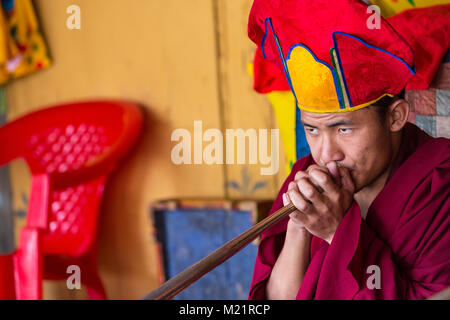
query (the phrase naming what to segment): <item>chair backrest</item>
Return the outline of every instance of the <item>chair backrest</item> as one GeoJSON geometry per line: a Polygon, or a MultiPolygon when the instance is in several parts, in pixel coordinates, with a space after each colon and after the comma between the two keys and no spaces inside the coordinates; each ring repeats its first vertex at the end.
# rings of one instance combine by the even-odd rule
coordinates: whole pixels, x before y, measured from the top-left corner
{"type": "Polygon", "coordinates": [[[137,105],[127,102],[105,101],[92,101],[62,105],[33,112],[0,128],[0,148],[3,153],[0,157],[0,164],[21,156],[26,160],[35,181],[43,176],[48,177],[49,184],[32,183],[31,200],[34,194],[45,194],[45,190],[37,190],[41,188],[48,188],[48,210],[39,210],[30,206],[28,211],[27,226],[38,220],[46,222],[44,227],[46,231],[43,240],[43,253],[80,254],[89,248],[96,233],[98,210],[105,181],[107,176],[136,140],[142,127],[142,115],[137,105]],[[46,212],[48,216],[42,219],[42,212],[46,212]]]}

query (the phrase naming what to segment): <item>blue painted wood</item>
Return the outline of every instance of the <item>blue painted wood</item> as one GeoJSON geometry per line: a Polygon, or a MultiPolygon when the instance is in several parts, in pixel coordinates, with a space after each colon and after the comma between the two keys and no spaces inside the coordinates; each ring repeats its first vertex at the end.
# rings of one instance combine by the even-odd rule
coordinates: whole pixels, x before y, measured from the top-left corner
{"type": "MultiPolygon", "coordinates": [[[[155,212],[155,221],[158,237],[163,250],[166,280],[170,278],[204,257],[228,241],[237,236],[252,226],[250,212],[242,211],[230,211],[219,209],[211,210],[159,210],[155,212]]],[[[257,248],[254,244],[250,244],[237,254],[190,286],[173,299],[178,300],[192,299],[197,300],[212,300],[247,299],[248,292],[250,285],[257,248]]]]}

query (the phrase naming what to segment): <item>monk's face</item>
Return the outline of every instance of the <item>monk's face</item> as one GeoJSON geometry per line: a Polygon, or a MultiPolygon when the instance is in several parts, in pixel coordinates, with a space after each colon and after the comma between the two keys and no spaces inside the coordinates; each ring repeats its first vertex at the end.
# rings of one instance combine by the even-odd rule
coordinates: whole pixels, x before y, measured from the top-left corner
{"type": "Polygon", "coordinates": [[[356,187],[357,192],[374,181],[387,170],[392,159],[393,149],[390,132],[387,126],[383,126],[375,109],[368,107],[356,111],[341,113],[325,113],[323,114],[301,111],[301,117],[304,127],[307,140],[310,147],[313,158],[317,164],[324,166],[331,161],[336,161],[338,165],[348,168],[350,172],[356,187]]]}

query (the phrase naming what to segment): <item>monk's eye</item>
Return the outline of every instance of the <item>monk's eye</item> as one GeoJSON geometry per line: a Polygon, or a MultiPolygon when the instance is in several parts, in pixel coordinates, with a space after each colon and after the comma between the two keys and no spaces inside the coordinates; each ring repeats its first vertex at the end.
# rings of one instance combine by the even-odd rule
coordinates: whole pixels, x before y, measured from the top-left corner
{"type": "Polygon", "coordinates": [[[319,133],[317,128],[311,128],[307,127],[305,128],[307,132],[308,132],[312,135],[317,135],[319,133]]]}
{"type": "Polygon", "coordinates": [[[353,132],[353,130],[349,128],[339,128],[339,132],[343,134],[349,134],[353,132]]]}

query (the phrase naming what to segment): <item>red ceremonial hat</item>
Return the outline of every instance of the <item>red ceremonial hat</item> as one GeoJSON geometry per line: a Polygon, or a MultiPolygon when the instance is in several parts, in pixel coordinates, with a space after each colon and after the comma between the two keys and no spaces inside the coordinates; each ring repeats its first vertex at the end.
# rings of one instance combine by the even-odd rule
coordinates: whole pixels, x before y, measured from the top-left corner
{"type": "MultiPolygon", "coordinates": [[[[438,70],[436,60],[444,55],[449,43],[449,28],[450,6],[438,6],[445,10],[435,10],[422,9],[410,10],[422,15],[408,14],[398,15],[391,18],[392,24],[378,15],[379,24],[372,25],[369,18],[374,14],[364,1],[352,0],[330,1],[326,0],[255,0],[250,15],[248,32],[249,36],[259,47],[254,62],[260,66],[255,69],[255,81],[268,74],[278,74],[273,65],[283,72],[300,108],[312,112],[344,112],[356,110],[372,104],[386,95],[394,96],[415,80],[419,87],[431,81],[433,71],[438,70]],[[437,46],[434,41],[427,41],[432,46],[428,61],[422,57],[428,52],[417,42],[429,33],[431,18],[445,25],[444,35],[437,35],[435,39],[441,37],[437,46]],[[409,19],[422,16],[421,25],[417,22],[407,24],[409,19]],[[416,76],[416,62],[420,67],[421,74],[416,76]],[[414,58],[417,51],[420,59],[414,58]],[[416,37],[412,36],[411,32],[416,32],[416,37]]],[[[274,76],[269,86],[275,89],[281,89],[284,85],[274,76]]]]}

